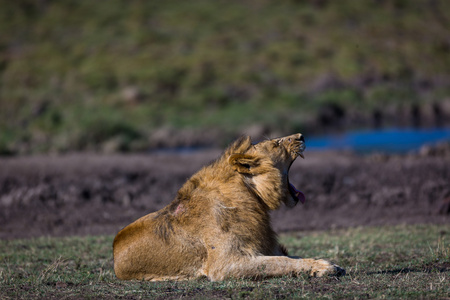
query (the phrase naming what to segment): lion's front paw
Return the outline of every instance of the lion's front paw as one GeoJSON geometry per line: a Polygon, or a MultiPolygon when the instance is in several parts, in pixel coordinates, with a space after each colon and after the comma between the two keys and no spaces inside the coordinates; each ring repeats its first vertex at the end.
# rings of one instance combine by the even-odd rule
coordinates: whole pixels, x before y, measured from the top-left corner
{"type": "Polygon", "coordinates": [[[325,275],[338,276],[344,276],[346,273],[345,269],[344,269],[337,265],[331,263],[325,260],[316,260],[314,265],[311,269],[311,275],[315,277],[321,277],[325,275]]]}

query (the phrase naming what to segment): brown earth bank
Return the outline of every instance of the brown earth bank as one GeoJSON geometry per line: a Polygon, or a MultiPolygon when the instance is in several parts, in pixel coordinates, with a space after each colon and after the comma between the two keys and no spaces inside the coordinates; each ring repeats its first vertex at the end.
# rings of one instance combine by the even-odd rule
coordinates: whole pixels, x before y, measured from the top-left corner
{"type": "MultiPolygon", "coordinates": [[[[61,156],[41,156],[0,158],[0,239],[26,238],[44,236],[115,234],[120,229],[139,217],[164,207],[175,197],[177,191],[186,180],[200,168],[220,155],[221,150],[203,150],[190,153],[158,153],[125,155],[69,154],[61,156]]],[[[305,193],[307,201],[291,209],[283,207],[272,214],[272,221],[276,231],[308,230],[408,223],[433,223],[450,224],[450,151],[425,148],[421,153],[401,156],[379,155],[359,156],[344,152],[305,152],[306,160],[298,159],[290,169],[290,181],[305,193]]]]}

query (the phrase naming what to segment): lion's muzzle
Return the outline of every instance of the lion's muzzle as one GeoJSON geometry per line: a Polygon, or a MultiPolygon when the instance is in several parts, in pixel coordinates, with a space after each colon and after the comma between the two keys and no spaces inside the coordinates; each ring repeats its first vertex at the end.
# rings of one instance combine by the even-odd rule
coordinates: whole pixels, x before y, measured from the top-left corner
{"type": "Polygon", "coordinates": [[[287,148],[285,149],[290,149],[290,152],[294,155],[294,159],[299,156],[303,158],[304,158],[304,156],[303,152],[304,152],[306,148],[305,139],[303,135],[299,133],[293,135],[281,138],[278,143],[282,143],[287,148]]]}

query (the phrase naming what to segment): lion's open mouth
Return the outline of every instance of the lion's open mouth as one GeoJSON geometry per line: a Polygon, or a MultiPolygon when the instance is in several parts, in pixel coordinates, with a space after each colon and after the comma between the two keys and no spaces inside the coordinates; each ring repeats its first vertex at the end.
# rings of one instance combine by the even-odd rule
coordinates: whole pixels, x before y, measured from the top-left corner
{"type": "Polygon", "coordinates": [[[305,196],[302,191],[297,190],[297,189],[294,185],[289,182],[288,184],[289,186],[289,191],[293,198],[299,200],[303,205],[305,201],[305,196]]]}
{"type": "MultiPolygon", "coordinates": [[[[289,182],[289,178],[288,181],[288,189],[292,197],[303,204],[304,204],[306,199],[304,193],[297,189],[293,184],[289,182]]],[[[304,159],[305,158],[303,153],[306,147],[305,148],[304,138],[302,143],[301,143],[299,148],[296,154],[304,159]]]]}

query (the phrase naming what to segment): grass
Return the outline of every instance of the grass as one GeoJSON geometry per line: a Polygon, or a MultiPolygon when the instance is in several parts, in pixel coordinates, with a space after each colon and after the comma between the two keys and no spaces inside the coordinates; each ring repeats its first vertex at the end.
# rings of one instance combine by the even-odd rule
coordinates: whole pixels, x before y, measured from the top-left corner
{"type": "Polygon", "coordinates": [[[290,131],[307,128],[308,122],[322,106],[330,103],[365,112],[375,109],[441,101],[449,95],[449,20],[443,12],[450,10],[450,1],[403,0],[373,1],[285,1],[281,3],[265,0],[227,1],[141,1],[137,0],[81,1],[14,1],[0,0],[0,133],[0,154],[86,150],[119,138],[121,151],[145,148],[148,138],[156,128],[216,128],[234,133],[252,124],[263,125],[273,130],[290,131]]]}
{"type": "Polygon", "coordinates": [[[229,280],[221,282],[210,282],[205,279],[188,282],[161,282],[119,281],[114,277],[112,258],[112,236],[51,238],[45,237],[27,240],[16,240],[0,241],[0,299],[48,298],[52,299],[77,298],[140,298],[165,299],[193,298],[202,299],[209,298],[254,299],[293,298],[318,299],[341,298],[394,298],[398,299],[427,298],[431,299],[448,298],[450,294],[450,247],[448,241],[450,234],[449,225],[409,225],[405,226],[358,228],[317,232],[300,232],[281,235],[281,240],[287,247],[291,254],[306,257],[326,258],[346,268],[348,274],[344,277],[312,278],[307,276],[275,278],[257,281],[251,280],[229,280]]]}

